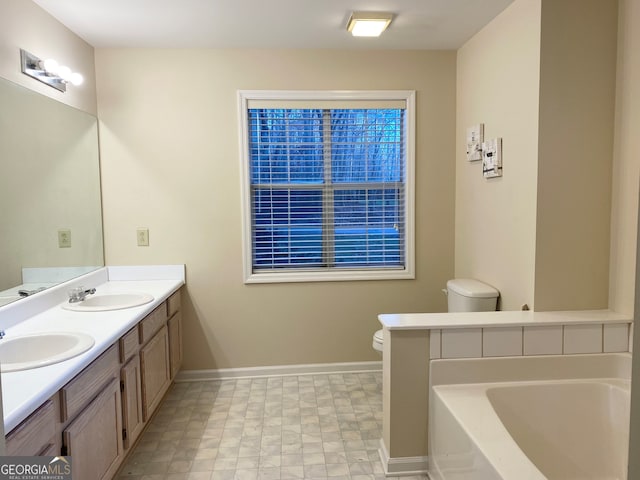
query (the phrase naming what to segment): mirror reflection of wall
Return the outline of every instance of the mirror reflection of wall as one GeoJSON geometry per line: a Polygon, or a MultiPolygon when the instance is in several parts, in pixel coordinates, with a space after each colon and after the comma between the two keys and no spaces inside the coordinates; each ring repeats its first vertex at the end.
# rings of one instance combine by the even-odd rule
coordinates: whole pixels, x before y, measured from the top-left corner
{"type": "Polygon", "coordinates": [[[0,298],[0,306],[15,297],[20,287],[36,288],[40,282],[44,287],[104,265],[99,169],[97,121],[93,116],[0,78],[0,298]],[[70,246],[60,246],[60,235],[63,240],[70,240],[70,246]],[[24,268],[29,269],[26,280],[23,275],[24,268]]]}

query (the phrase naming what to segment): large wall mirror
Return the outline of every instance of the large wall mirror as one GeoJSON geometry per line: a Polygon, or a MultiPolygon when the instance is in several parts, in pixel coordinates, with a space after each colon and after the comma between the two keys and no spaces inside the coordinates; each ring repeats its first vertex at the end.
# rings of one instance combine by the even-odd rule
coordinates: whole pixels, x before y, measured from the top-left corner
{"type": "Polygon", "coordinates": [[[88,114],[1,78],[0,80],[0,306],[104,265],[99,167],[97,119],[88,114]]]}

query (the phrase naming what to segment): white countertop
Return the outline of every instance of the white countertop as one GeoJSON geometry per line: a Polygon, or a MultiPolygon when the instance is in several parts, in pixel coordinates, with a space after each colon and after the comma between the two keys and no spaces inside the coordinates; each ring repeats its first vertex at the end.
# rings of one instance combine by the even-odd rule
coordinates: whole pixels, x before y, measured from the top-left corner
{"type": "Polygon", "coordinates": [[[517,326],[555,325],[602,323],[630,323],[634,319],[630,316],[617,313],[610,310],[592,310],[590,311],[566,311],[550,312],[516,311],[473,312],[438,313],[381,314],[377,317],[382,325],[390,330],[413,330],[436,329],[496,327],[517,326]]]}
{"type": "MultiPolygon", "coordinates": [[[[30,298],[21,300],[0,310],[0,325],[4,327],[7,339],[13,336],[31,333],[72,331],[87,333],[95,339],[95,344],[90,350],[74,358],[49,366],[2,374],[2,394],[5,434],[9,432],[38,407],[87,366],[131,328],[184,284],[184,267],[180,265],[183,275],[168,279],[154,279],[153,275],[138,275],[138,278],[152,278],[140,280],[119,280],[128,276],[123,274],[123,270],[109,273],[109,281],[98,284],[85,283],[85,288],[95,287],[98,294],[121,293],[147,293],[153,295],[155,301],[138,307],[100,312],[79,312],[65,310],[60,306],[67,302],[60,295],[61,290],[67,291],[65,285],[50,293],[58,302],[54,305],[13,325],[5,317],[21,308],[21,302],[29,302],[30,298]]],[[[38,294],[40,304],[48,292],[38,294]]],[[[69,287],[76,286],[77,281],[71,281],[69,287]]],[[[24,303],[25,309],[30,308],[24,303]]]]}

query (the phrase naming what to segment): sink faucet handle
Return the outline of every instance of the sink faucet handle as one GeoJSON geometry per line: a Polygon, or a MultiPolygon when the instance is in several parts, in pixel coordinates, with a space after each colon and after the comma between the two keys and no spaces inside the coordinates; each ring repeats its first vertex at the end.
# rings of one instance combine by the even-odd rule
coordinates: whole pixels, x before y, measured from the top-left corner
{"type": "Polygon", "coordinates": [[[68,293],[69,298],[69,302],[74,303],[80,301],[81,296],[83,291],[83,287],[76,287],[71,289],[68,293]]]}
{"type": "Polygon", "coordinates": [[[68,293],[69,297],[69,303],[77,303],[83,301],[87,295],[94,294],[97,290],[94,288],[87,289],[85,290],[83,286],[79,286],[70,290],[68,293]]]}

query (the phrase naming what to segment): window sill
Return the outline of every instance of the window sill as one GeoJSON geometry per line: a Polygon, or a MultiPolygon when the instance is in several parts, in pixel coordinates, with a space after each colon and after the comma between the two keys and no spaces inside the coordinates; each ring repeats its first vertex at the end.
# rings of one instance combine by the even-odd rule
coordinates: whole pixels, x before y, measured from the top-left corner
{"type": "Polygon", "coordinates": [[[390,270],[376,270],[364,271],[360,270],[330,271],[269,272],[257,273],[251,273],[245,279],[244,284],[273,283],[315,282],[344,281],[396,280],[406,280],[415,279],[415,275],[413,271],[406,269],[390,270]]]}

